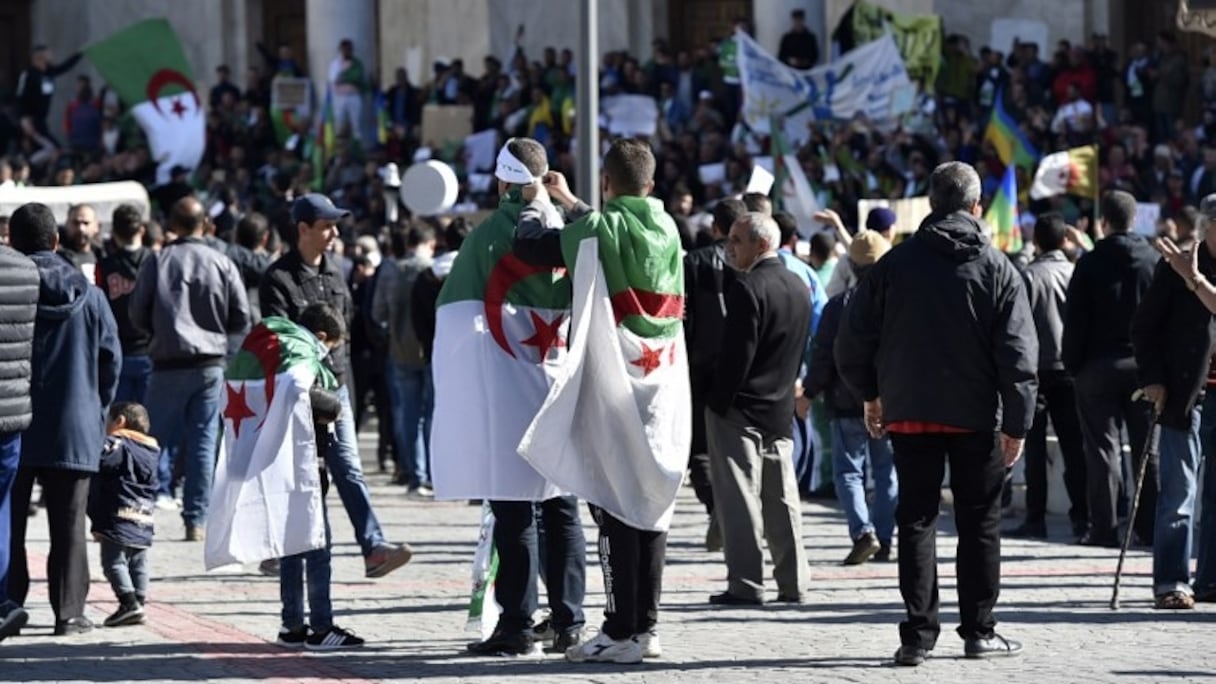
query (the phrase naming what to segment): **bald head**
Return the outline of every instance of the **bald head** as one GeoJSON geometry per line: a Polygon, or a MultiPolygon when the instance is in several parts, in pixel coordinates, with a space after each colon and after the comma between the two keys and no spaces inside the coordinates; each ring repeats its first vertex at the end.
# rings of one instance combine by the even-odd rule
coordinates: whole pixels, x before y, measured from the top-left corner
{"type": "Polygon", "coordinates": [[[191,196],[180,199],[173,205],[169,218],[169,230],[179,236],[196,236],[202,234],[206,224],[206,216],[202,205],[197,198],[191,196]]]}

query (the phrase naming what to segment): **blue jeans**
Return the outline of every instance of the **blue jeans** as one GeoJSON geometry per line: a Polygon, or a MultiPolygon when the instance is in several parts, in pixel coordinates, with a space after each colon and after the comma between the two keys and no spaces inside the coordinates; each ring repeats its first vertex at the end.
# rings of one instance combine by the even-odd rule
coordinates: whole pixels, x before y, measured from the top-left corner
{"type": "Polygon", "coordinates": [[[365,557],[370,554],[375,547],[383,545],[385,541],[381,527],[371,505],[370,494],[364,478],[358,447],[357,431],[355,427],[348,386],[344,385],[337,392],[341,405],[341,413],[334,425],[335,433],[325,454],[325,461],[341,500],[355,531],[356,538],[365,557]]]}
{"type": "Polygon", "coordinates": [[[850,536],[854,541],[869,531],[874,533],[882,544],[890,544],[895,526],[894,516],[898,498],[898,483],[894,468],[894,458],[890,443],[887,438],[876,440],[869,437],[861,418],[832,418],[831,427],[833,448],[832,453],[835,488],[848,522],[850,536]],[[870,463],[875,487],[875,497],[872,517],[866,501],[865,476],[867,459],[870,463]]]}
{"type": "Polygon", "coordinates": [[[8,601],[8,574],[10,562],[10,548],[11,532],[10,525],[12,490],[19,466],[21,446],[21,432],[0,433],[0,608],[8,601]]]}
{"type": "Polygon", "coordinates": [[[331,533],[326,506],[322,497],[321,509],[325,531],[325,544],[322,548],[285,557],[280,560],[279,576],[282,626],[290,630],[298,630],[305,625],[304,591],[308,593],[308,625],[314,632],[326,632],[333,626],[332,607],[330,594],[331,574],[331,533]]]}
{"type": "Polygon", "coordinates": [[[1197,491],[1197,475],[1202,457],[1199,435],[1201,411],[1197,406],[1191,413],[1191,424],[1189,430],[1179,430],[1165,426],[1161,427],[1159,466],[1159,478],[1160,492],[1157,499],[1153,552],[1153,574],[1154,594],[1158,596],[1179,590],[1190,595],[1190,563],[1194,522],[1193,516],[1197,491]]]}
{"type": "Polygon", "coordinates": [[[1198,565],[1194,583],[1195,593],[1202,594],[1216,592],[1216,390],[1209,390],[1203,403],[1200,436],[1204,458],[1202,511],[1199,523],[1198,548],[1198,565]]]}
{"type": "Polygon", "coordinates": [[[103,572],[116,596],[121,600],[125,594],[133,594],[142,603],[147,596],[149,580],[148,557],[148,549],[124,546],[103,537],[100,543],[100,553],[103,572]]]}
{"type": "Polygon", "coordinates": [[[166,370],[154,370],[150,377],[146,397],[152,432],[162,448],[159,472],[161,494],[171,495],[173,460],[180,457],[184,460],[183,519],[187,526],[201,526],[205,523],[217,455],[220,429],[220,409],[225,385],[223,366],[209,366],[199,368],[166,370]]]}
{"type": "Polygon", "coordinates": [[[430,484],[430,461],[429,442],[434,393],[430,366],[414,367],[400,364],[390,359],[388,365],[390,392],[394,415],[393,425],[398,467],[407,476],[407,484],[411,487],[430,484]]]}
{"type": "Polygon", "coordinates": [[[146,399],[149,380],[152,370],[152,363],[149,356],[123,356],[122,365],[114,402],[134,402],[143,404],[146,399]]]}

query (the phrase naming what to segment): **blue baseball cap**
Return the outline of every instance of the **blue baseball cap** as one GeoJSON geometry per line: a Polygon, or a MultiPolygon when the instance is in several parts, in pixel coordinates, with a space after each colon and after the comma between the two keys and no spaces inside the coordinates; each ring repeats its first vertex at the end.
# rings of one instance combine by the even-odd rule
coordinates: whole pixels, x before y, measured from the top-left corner
{"type": "Polygon", "coordinates": [[[352,212],[336,207],[327,196],[317,193],[308,193],[296,199],[293,203],[291,210],[292,221],[297,224],[301,222],[311,224],[320,220],[331,220],[336,221],[350,216],[352,212]]]}

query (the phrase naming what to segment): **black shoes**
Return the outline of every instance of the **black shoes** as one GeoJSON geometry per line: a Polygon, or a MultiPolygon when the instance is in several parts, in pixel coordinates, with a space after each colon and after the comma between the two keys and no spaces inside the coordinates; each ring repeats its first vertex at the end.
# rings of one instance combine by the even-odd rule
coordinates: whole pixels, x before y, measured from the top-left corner
{"type": "Polygon", "coordinates": [[[866,563],[881,549],[881,545],[873,532],[866,532],[856,539],[850,552],[843,562],[844,565],[858,565],[866,563]]]}
{"type": "Polygon", "coordinates": [[[885,563],[895,561],[896,558],[890,543],[880,543],[880,548],[877,553],[873,556],[872,561],[879,562],[885,563]]]}
{"type": "Polygon", "coordinates": [[[776,599],[776,603],[797,604],[802,604],[806,603],[806,596],[801,594],[799,595],[789,595],[779,594],[776,599]]]}
{"type": "Polygon", "coordinates": [[[902,666],[918,666],[924,663],[928,655],[928,650],[920,647],[908,645],[901,645],[894,655],[895,664],[902,666]]]}
{"type": "Polygon", "coordinates": [[[1035,522],[1027,521],[1016,527],[1002,531],[1002,536],[1005,537],[1019,539],[1046,539],[1048,535],[1045,522],[1035,522]]]}
{"type": "Polygon", "coordinates": [[[1091,530],[1078,539],[1077,544],[1083,546],[1109,548],[1120,548],[1120,541],[1114,536],[1104,536],[1096,534],[1091,530]]]}
{"type": "Polygon", "coordinates": [[[69,636],[91,632],[94,628],[94,624],[86,617],[80,616],[57,622],[53,632],[55,636],[69,636]]]}
{"type": "Polygon", "coordinates": [[[710,604],[720,606],[733,606],[748,607],[761,606],[764,601],[757,599],[749,599],[738,597],[728,592],[723,592],[719,594],[711,595],[709,599],[710,604]]]}
{"type": "Polygon", "coordinates": [[[133,592],[119,597],[120,603],[119,608],[112,614],[105,619],[103,624],[107,627],[117,627],[141,624],[146,620],[143,608],[133,592]]]}
{"type": "Polygon", "coordinates": [[[531,634],[523,632],[510,633],[500,630],[496,630],[489,638],[483,641],[473,642],[467,645],[467,650],[470,654],[485,656],[521,656],[534,654],[537,650],[535,641],[531,634]]]}
{"type": "Polygon", "coordinates": [[[18,635],[23,627],[27,624],[29,617],[28,613],[20,606],[11,601],[0,604],[0,637],[0,641],[6,638],[18,635]]]}
{"type": "Polygon", "coordinates": [[[964,649],[965,657],[975,659],[997,657],[1004,657],[1020,655],[1023,651],[1023,645],[1019,642],[994,633],[991,637],[983,639],[966,639],[964,649]]]}
{"type": "Polygon", "coordinates": [[[575,630],[566,631],[555,634],[551,645],[547,646],[544,650],[550,653],[558,653],[563,654],[570,648],[579,645],[582,641],[582,629],[573,629],[575,630]]]}

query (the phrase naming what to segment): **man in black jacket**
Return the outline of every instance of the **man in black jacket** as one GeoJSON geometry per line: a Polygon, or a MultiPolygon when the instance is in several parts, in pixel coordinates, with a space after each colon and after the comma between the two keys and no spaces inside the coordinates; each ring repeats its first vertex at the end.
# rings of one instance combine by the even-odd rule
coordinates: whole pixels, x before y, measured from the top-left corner
{"type": "Polygon", "coordinates": [[[726,262],[725,247],[728,233],[736,220],[748,212],[746,206],[738,199],[724,199],[715,204],[711,229],[714,243],[689,252],[684,259],[686,301],[684,327],[689,363],[693,418],[692,438],[689,461],[690,478],[697,497],[710,517],[706,540],[707,551],[716,551],[722,548],[721,533],[715,517],[705,423],[705,403],[717,372],[719,353],[727,312],[726,299],[736,279],[736,271],[726,262]]]}
{"type": "Polygon", "coordinates": [[[1000,497],[1005,473],[1020,457],[1023,440],[1032,420],[1036,389],[1037,344],[1024,286],[1012,263],[989,243],[981,215],[979,176],[971,166],[952,161],[936,168],[929,181],[932,212],[915,235],[883,256],[856,289],[833,349],[843,380],[863,399],[865,420],[873,437],[890,432],[901,491],[897,511],[900,586],[908,617],[900,626],[901,646],[894,656],[898,665],[920,665],[935,645],[940,631],[936,551],[936,529],[945,464],[949,462],[958,536],[958,597],[966,657],[978,658],[1021,653],[1021,644],[996,634],[993,612],[1000,586],[1000,497]]]}
{"type": "MultiPolygon", "coordinates": [[[[1198,488],[1197,476],[1202,460],[1200,429],[1202,407],[1215,340],[1212,314],[1193,293],[1197,286],[1176,275],[1166,261],[1158,262],[1152,282],[1133,318],[1132,336],[1140,383],[1148,399],[1153,402],[1161,428],[1159,466],[1160,487],[1155,518],[1153,580],[1156,607],[1166,609],[1189,609],[1195,605],[1190,579],[1195,502],[1198,488]]],[[[1210,223],[1216,216],[1216,194],[1203,199],[1205,233],[1202,243],[1196,246],[1199,274],[1208,279],[1216,278],[1216,232],[1210,223]]]]}
{"type": "Polygon", "coordinates": [[[1027,438],[1025,463],[1027,514],[1023,524],[1002,534],[1010,537],[1047,538],[1047,530],[1045,521],[1048,483],[1047,424],[1049,419],[1057,437],[1064,464],[1064,482],[1072,505],[1069,512],[1074,535],[1079,537],[1088,529],[1088,511],[1086,501],[1085,459],[1072,379],[1066,373],[1060,356],[1068,287],[1074,268],[1062,250],[1068,235],[1068,228],[1060,214],[1049,213],[1039,216],[1034,229],[1034,243],[1039,255],[1025,270],[1024,275],[1039,345],[1038,394],[1033,423],[1027,438]]]}
{"type": "Polygon", "coordinates": [[[717,521],[722,531],[729,584],[725,592],[709,597],[715,605],[759,605],[764,601],[762,540],[768,540],[780,602],[801,603],[808,588],[809,572],[802,540],[801,510],[792,460],[795,379],[803,362],[810,326],[811,308],[804,283],[779,260],[780,230],[772,217],[753,211],[736,220],[729,231],[727,256],[742,275],[728,293],[727,310],[715,382],[708,397],[705,418],[717,521]]]}
{"type": "Polygon", "coordinates": [[[58,148],[58,143],[47,126],[47,119],[54,91],[54,78],[74,68],[82,57],[82,53],[76,53],[60,64],[52,64],[52,51],[46,45],[36,45],[32,50],[30,66],[21,72],[16,88],[17,110],[23,132],[44,147],[48,144],[53,148],[58,148]]]}
{"type": "MultiPolygon", "coordinates": [[[[1139,386],[1131,336],[1131,319],[1151,281],[1158,256],[1146,239],[1129,231],[1135,219],[1136,202],[1133,196],[1123,191],[1111,191],[1102,196],[1100,208],[1104,238],[1078,261],[1068,288],[1061,356],[1065,369],[1075,378],[1078,411],[1087,460],[1089,531],[1079,542],[1086,545],[1118,547],[1117,501],[1122,483],[1121,424],[1126,427],[1137,472],[1149,430],[1150,407],[1131,398],[1139,386]]],[[[1132,524],[1141,542],[1152,544],[1157,487],[1155,468],[1150,467],[1145,481],[1139,514],[1132,524]]]]}
{"type": "Polygon", "coordinates": [[[145,231],[139,209],[129,203],[117,206],[112,215],[112,240],[114,248],[98,265],[98,283],[106,293],[118,326],[123,355],[122,369],[115,401],[143,404],[152,367],[149,351],[151,336],[148,332],[136,328],[131,321],[129,309],[130,294],[134,289],[140,269],[152,252],[142,244],[145,231]]]}
{"type": "MultiPolygon", "coordinates": [[[[347,211],[339,209],[324,195],[306,194],[293,202],[291,213],[296,230],[296,246],[271,265],[262,279],[259,298],[263,317],[281,316],[298,322],[303,311],[311,304],[326,303],[334,307],[342,317],[348,330],[353,321],[354,305],[339,262],[329,251],[338,234],[338,222],[351,214],[347,211]]],[[[387,543],[370,501],[370,495],[363,475],[351,402],[349,344],[343,342],[330,354],[339,385],[338,395],[342,406],[340,418],[334,423],[335,434],[324,456],[365,558],[365,575],[370,578],[381,577],[410,561],[413,552],[408,546],[387,543]]]]}
{"type": "Polygon", "coordinates": [[[9,562],[11,501],[13,485],[18,471],[21,449],[21,433],[31,424],[30,366],[40,279],[38,269],[32,261],[12,248],[0,245],[0,339],[5,343],[0,346],[0,640],[16,634],[28,620],[28,615],[22,607],[9,600],[7,586],[9,562]]]}

